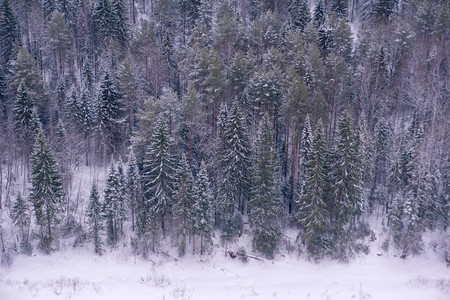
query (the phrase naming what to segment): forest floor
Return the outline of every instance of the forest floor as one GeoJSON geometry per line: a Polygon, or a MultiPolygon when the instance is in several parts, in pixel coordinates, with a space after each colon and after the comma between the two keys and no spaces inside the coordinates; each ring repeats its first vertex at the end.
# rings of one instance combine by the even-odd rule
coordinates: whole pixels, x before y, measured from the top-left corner
{"type": "Polygon", "coordinates": [[[348,263],[324,260],[319,263],[310,262],[293,254],[271,260],[262,261],[251,259],[246,263],[225,255],[225,250],[217,247],[215,255],[209,257],[191,256],[179,260],[162,254],[152,256],[147,260],[130,255],[125,248],[115,250],[102,256],[94,255],[90,249],[69,249],[48,255],[37,253],[31,256],[20,255],[9,268],[0,268],[0,300],[57,299],[125,299],[135,300],[145,299],[158,300],[180,299],[205,300],[256,299],[280,299],[284,300],[315,299],[375,299],[386,300],[393,299],[448,300],[450,293],[450,269],[434,253],[403,259],[385,254],[379,256],[375,253],[359,256],[348,263]]]}

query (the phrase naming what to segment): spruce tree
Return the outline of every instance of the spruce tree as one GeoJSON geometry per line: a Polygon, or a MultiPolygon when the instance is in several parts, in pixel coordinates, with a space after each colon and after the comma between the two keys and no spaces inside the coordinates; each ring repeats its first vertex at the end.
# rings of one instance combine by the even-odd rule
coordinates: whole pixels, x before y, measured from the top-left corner
{"type": "Polygon", "coordinates": [[[292,0],[289,7],[289,10],[293,24],[297,27],[302,31],[306,28],[307,24],[311,21],[311,19],[308,0],[292,0]]]}
{"type": "Polygon", "coordinates": [[[17,92],[17,97],[13,109],[14,118],[17,136],[21,150],[23,156],[27,165],[31,153],[34,142],[35,133],[37,128],[33,118],[37,117],[32,115],[36,114],[34,107],[34,103],[29,94],[27,90],[23,84],[21,84],[17,92]]]}
{"type": "Polygon", "coordinates": [[[171,208],[173,205],[173,199],[175,176],[176,171],[175,164],[171,151],[172,142],[169,136],[168,129],[165,121],[161,118],[159,118],[155,127],[150,146],[148,148],[143,164],[143,171],[144,193],[148,207],[153,213],[152,215],[160,219],[163,235],[165,238],[166,230],[166,220],[172,215],[171,208]]]}
{"type": "Polygon", "coordinates": [[[121,98],[117,91],[115,86],[108,73],[104,77],[101,84],[98,100],[97,120],[101,141],[101,145],[105,154],[113,154],[119,151],[119,147],[121,139],[122,130],[121,121],[123,109],[121,103],[121,98]]]}
{"type": "Polygon", "coordinates": [[[251,165],[250,154],[250,144],[245,125],[244,119],[237,102],[234,102],[228,114],[223,133],[218,132],[222,141],[220,159],[220,163],[222,170],[221,179],[219,183],[220,187],[220,197],[218,201],[222,229],[225,238],[228,239],[238,232],[234,222],[235,217],[240,218],[235,214],[243,215],[249,195],[250,179],[249,169],[251,165]]]}
{"type": "Polygon", "coordinates": [[[3,0],[0,7],[0,40],[1,62],[2,67],[0,70],[7,66],[11,59],[14,55],[15,50],[15,46],[19,44],[20,40],[19,32],[18,28],[18,24],[9,0],[3,0]]]}
{"type": "Polygon", "coordinates": [[[113,30],[116,29],[115,14],[114,16],[112,6],[109,0],[99,0],[97,5],[93,13],[93,20],[95,27],[95,32],[101,42],[105,41],[114,34],[113,30]]]}
{"type": "Polygon", "coordinates": [[[250,203],[250,222],[252,226],[253,236],[253,247],[269,258],[273,258],[275,252],[278,246],[281,230],[279,221],[280,213],[280,204],[279,193],[277,189],[277,164],[275,144],[272,123],[267,113],[266,113],[261,121],[255,148],[253,167],[253,171],[254,175],[252,191],[252,199],[250,203]]]}
{"type": "Polygon", "coordinates": [[[117,243],[120,233],[120,198],[119,191],[120,184],[117,171],[114,165],[115,164],[111,164],[107,179],[106,186],[104,190],[104,200],[102,210],[103,216],[106,222],[106,231],[107,235],[108,243],[113,245],[117,243]]]}
{"type": "Polygon", "coordinates": [[[211,206],[213,199],[208,176],[206,164],[202,160],[193,189],[193,200],[194,198],[193,215],[194,231],[196,235],[200,236],[200,254],[202,255],[208,252],[208,251],[212,245],[212,235],[211,206]]]}
{"type": "Polygon", "coordinates": [[[99,197],[98,191],[95,183],[94,183],[91,190],[87,212],[89,232],[93,240],[94,245],[95,253],[100,254],[102,253],[102,243],[101,234],[103,230],[102,219],[102,206],[99,197]]]}
{"type": "Polygon", "coordinates": [[[16,200],[16,201],[11,209],[11,218],[15,225],[20,228],[21,250],[25,253],[30,254],[31,250],[31,246],[28,241],[30,222],[31,224],[31,217],[29,207],[27,201],[19,193],[16,200]]]}
{"type": "Polygon", "coordinates": [[[41,239],[43,250],[48,251],[53,237],[52,230],[59,222],[61,217],[63,192],[62,187],[62,181],[58,166],[52,151],[49,146],[41,126],[39,126],[31,160],[31,182],[32,186],[31,191],[30,198],[33,204],[37,223],[41,228],[43,235],[41,239]]]}
{"type": "Polygon", "coordinates": [[[324,23],[325,19],[324,7],[323,2],[322,0],[319,0],[314,10],[313,18],[313,22],[316,27],[318,28],[324,23]]]}
{"type": "Polygon", "coordinates": [[[347,12],[348,0],[333,0],[332,5],[331,3],[331,8],[335,13],[338,17],[346,18],[347,16],[347,12]]]}
{"type": "Polygon", "coordinates": [[[112,31],[112,35],[119,41],[122,46],[126,45],[130,38],[130,35],[128,21],[128,17],[126,11],[124,0],[112,0],[112,7],[111,12],[113,17],[114,23],[110,25],[114,25],[112,31]]]}
{"type": "Polygon", "coordinates": [[[321,120],[319,120],[314,135],[312,142],[311,149],[305,164],[305,173],[306,179],[300,199],[300,210],[298,216],[298,220],[302,230],[302,240],[305,245],[307,250],[310,255],[317,258],[323,256],[329,249],[329,238],[327,238],[327,234],[329,215],[327,204],[325,201],[327,173],[326,168],[326,143],[321,120]]]}
{"type": "Polygon", "coordinates": [[[335,241],[337,248],[337,255],[345,257],[350,245],[351,239],[351,231],[355,223],[356,218],[362,214],[363,208],[362,195],[360,177],[360,169],[358,165],[358,153],[354,143],[355,139],[351,126],[351,119],[346,111],[338,121],[337,130],[338,138],[336,148],[333,155],[335,161],[332,167],[332,175],[331,209],[332,219],[335,225],[335,241]]]}
{"type": "Polygon", "coordinates": [[[186,244],[189,235],[192,235],[193,223],[193,180],[192,173],[187,160],[184,155],[181,160],[177,171],[176,186],[176,190],[174,199],[175,201],[173,211],[174,217],[177,223],[176,229],[176,233],[180,240],[178,242],[178,252],[179,256],[184,256],[186,252],[186,244]]]}
{"type": "Polygon", "coordinates": [[[129,157],[127,175],[127,189],[128,193],[129,205],[131,212],[132,230],[135,231],[136,217],[137,212],[139,207],[140,200],[142,196],[141,181],[141,177],[139,171],[136,159],[133,149],[131,149],[129,157]]]}

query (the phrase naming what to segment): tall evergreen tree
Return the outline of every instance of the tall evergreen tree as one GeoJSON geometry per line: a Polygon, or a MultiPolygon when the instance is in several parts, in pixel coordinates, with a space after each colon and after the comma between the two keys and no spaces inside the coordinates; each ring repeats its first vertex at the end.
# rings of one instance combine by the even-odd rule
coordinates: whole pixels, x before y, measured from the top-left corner
{"type": "Polygon", "coordinates": [[[325,19],[324,7],[323,2],[322,0],[319,0],[316,5],[314,10],[313,17],[313,21],[314,25],[318,28],[319,27],[324,23],[325,19]]]}
{"type": "Polygon", "coordinates": [[[113,16],[114,23],[110,25],[114,25],[112,31],[112,35],[119,41],[122,46],[126,45],[130,38],[130,35],[128,22],[128,18],[125,6],[124,0],[112,0],[112,7],[111,12],[113,16]]]}
{"type": "Polygon", "coordinates": [[[335,240],[337,248],[337,255],[345,255],[351,245],[350,235],[355,223],[356,218],[362,214],[363,208],[362,195],[360,177],[360,169],[358,165],[358,150],[355,146],[354,134],[351,128],[351,119],[346,111],[338,121],[337,132],[338,138],[334,156],[335,161],[332,167],[332,182],[331,209],[332,219],[335,225],[335,240]]]}
{"type": "Polygon", "coordinates": [[[254,162],[253,171],[254,169],[254,179],[252,191],[252,199],[250,203],[250,221],[252,226],[253,236],[253,245],[255,249],[263,253],[269,258],[273,258],[279,242],[279,237],[281,230],[279,221],[280,213],[280,204],[279,193],[277,189],[277,164],[275,144],[272,123],[267,113],[266,113],[260,123],[258,135],[255,147],[254,162]]]}
{"type": "Polygon", "coordinates": [[[117,91],[115,86],[108,73],[104,77],[101,84],[99,93],[97,117],[98,125],[101,141],[100,145],[102,146],[105,154],[115,153],[119,151],[119,148],[122,134],[121,121],[123,109],[122,110],[121,98],[117,91]]]}
{"type": "Polygon", "coordinates": [[[20,228],[21,242],[22,241],[28,242],[29,228],[31,221],[31,217],[28,204],[26,200],[19,193],[17,198],[11,210],[11,218],[15,225],[20,228]]]}
{"type": "Polygon", "coordinates": [[[325,138],[322,126],[322,122],[319,119],[312,142],[311,149],[305,164],[305,173],[306,179],[300,201],[300,209],[298,218],[302,231],[302,240],[311,256],[316,257],[320,257],[328,251],[330,247],[330,241],[327,235],[328,222],[330,214],[325,200],[327,175],[326,170],[326,147],[325,138]]]}
{"type": "Polygon", "coordinates": [[[175,176],[176,171],[175,164],[171,151],[172,142],[169,136],[167,125],[163,119],[159,118],[156,125],[152,138],[151,144],[148,148],[145,159],[143,163],[143,171],[144,193],[148,208],[152,211],[154,216],[160,219],[163,235],[165,238],[166,230],[166,220],[170,218],[172,213],[171,208],[173,205],[173,199],[175,176]]]}
{"type": "Polygon", "coordinates": [[[347,18],[348,0],[333,0],[331,7],[332,11],[334,11],[338,17],[347,18]]]}
{"type": "Polygon", "coordinates": [[[53,237],[52,230],[59,222],[61,218],[63,193],[62,186],[62,181],[57,164],[52,151],[49,146],[41,126],[39,126],[31,160],[31,181],[32,185],[30,197],[33,204],[37,223],[41,228],[43,234],[42,243],[43,249],[48,251],[53,237]]]}
{"type": "Polygon", "coordinates": [[[135,228],[136,218],[136,214],[139,208],[139,203],[142,196],[141,182],[141,178],[138,167],[135,155],[133,149],[131,149],[129,157],[127,175],[127,182],[129,205],[131,212],[132,229],[134,232],[135,228]]]}
{"type": "Polygon", "coordinates": [[[102,244],[101,233],[103,229],[102,218],[102,206],[99,197],[98,191],[95,183],[94,183],[91,190],[87,212],[89,231],[93,239],[95,253],[100,254],[102,253],[102,247],[101,249],[102,244]]]}
{"type": "Polygon", "coordinates": [[[186,244],[189,235],[192,235],[193,227],[193,180],[192,173],[187,160],[185,156],[183,156],[180,162],[179,167],[177,172],[175,200],[173,211],[174,209],[174,217],[177,223],[176,233],[180,239],[178,242],[178,252],[180,256],[184,256],[186,251],[186,244]]]}
{"type": "Polygon", "coordinates": [[[220,183],[220,192],[219,207],[222,220],[222,227],[225,236],[231,236],[236,233],[233,224],[233,220],[235,213],[244,214],[246,203],[249,198],[250,177],[249,170],[251,165],[250,154],[250,144],[245,125],[244,119],[237,102],[234,102],[230,110],[223,133],[218,132],[222,140],[220,160],[220,164],[222,168],[222,179],[220,183]]]}
{"type": "Polygon", "coordinates": [[[289,6],[289,10],[293,24],[297,27],[302,31],[306,28],[306,26],[311,20],[311,19],[308,0],[292,0],[289,6]]]}
{"type": "Polygon", "coordinates": [[[104,200],[102,210],[106,223],[106,230],[108,241],[112,245],[116,244],[119,238],[120,234],[121,227],[120,218],[120,197],[119,192],[120,184],[117,171],[114,165],[112,163],[109,171],[105,189],[104,190],[104,200]]]}
{"type": "Polygon", "coordinates": [[[193,215],[194,231],[196,235],[200,236],[200,254],[202,255],[208,251],[212,244],[212,235],[211,206],[213,198],[208,177],[206,164],[202,161],[200,167],[193,189],[193,200],[194,198],[193,215]]]}
{"type": "Polygon", "coordinates": [[[7,66],[11,58],[13,58],[15,51],[15,47],[19,44],[20,40],[18,25],[17,21],[12,8],[9,0],[3,0],[0,7],[0,40],[1,62],[2,67],[0,70],[3,71],[2,69],[7,66]]]}

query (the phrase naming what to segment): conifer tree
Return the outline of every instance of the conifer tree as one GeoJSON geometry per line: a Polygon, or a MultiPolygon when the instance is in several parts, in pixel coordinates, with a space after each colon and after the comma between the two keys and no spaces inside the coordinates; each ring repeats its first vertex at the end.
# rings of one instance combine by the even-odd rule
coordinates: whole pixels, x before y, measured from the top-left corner
{"type": "Polygon", "coordinates": [[[176,234],[180,237],[178,248],[178,252],[179,256],[184,256],[186,251],[186,244],[189,235],[192,235],[193,223],[193,180],[192,173],[187,160],[185,156],[183,156],[180,162],[179,167],[177,172],[175,200],[173,212],[174,213],[174,217],[177,223],[176,234]]]}
{"type": "Polygon", "coordinates": [[[103,42],[109,37],[113,36],[113,30],[116,29],[116,24],[111,4],[109,0],[100,0],[97,5],[93,14],[93,21],[95,25],[95,32],[98,36],[99,40],[103,42]]]}
{"type": "Polygon", "coordinates": [[[129,157],[127,175],[127,188],[128,193],[129,205],[131,212],[132,230],[135,231],[136,216],[139,206],[140,200],[142,196],[141,183],[141,178],[138,167],[135,155],[133,149],[131,149],[129,157]]]}
{"type": "Polygon", "coordinates": [[[332,11],[334,11],[338,17],[346,18],[347,16],[347,11],[348,1],[346,0],[333,0],[331,7],[332,11]]]}
{"type": "Polygon", "coordinates": [[[313,137],[311,128],[309,115],[307,115],[305,119],[301,140],[301,147],[300,151],[301,157],[301,171],[300,169],[301,174],[300,183],[303,189],[303,187],[306,179],[305,178],[306,170],[312,148],[313,137]]]}
{"type": "Polygon", "coordinates": [[[222,137],[223,143],[221,156],[222,178],[220,183],[220,191],[219,208],[222,220],[222,227],[225,236],[230,237],[236,233],[233,227],[233,217],[235,217],[235,213],[244,214],[246,203],[249,197],[250,177],[249,170],[251,165],[250,156],[250,145],[245,126],[244,119],[237,102],[234,102],[228,116],[222,137]]]}
{"type": "Polygon", "coordinates": [[[171,151],[172,142],[169,136],[167,125],[163,119],[159,118],[156,125],[152,138],[151,144],[148,148],[143,164],[143,171],[144,193],[146,200],[147,206],[151,211],[153,216],[160,219],[163,235],[165,238],[166,230],[166,220],[172,215],[171,208],[173,205],[173,199],[175,176],[175,163],[171,151]]]}
{"type": "Polygon", "coordinates": [[[2,67],[0,70],[2,69],[7,66],[10,60],[14,55],[15,50],[15,46],[20,42],[20,38],[19,33],[18,24],[9,0],[3,0],[0,7],[0,43],[1,63],[2,67]]]}
{"type": "Polygon", "coordinates": [[[52,14],[55,10],[56,8],[55,1],[53,0],[43,0],[42,3],[42,7],[44,14],[44,16],[46,20],[50,19],[50,18],[52,14]]]}
{"type": "Polygon", "coordinates": [[[119,151],[122,129],[121,131],[122,106],[120,101],[121,99],[120,95],[117,93],[116,88],[108,73],[104,77],[101,84],[99,93],[97,117],[99,132],[101,136],[101,145],[105,154],[112,153],[119,151]]]}
{"type": "Polygon", "coordinates": [[[27,164],[31,153],[34,142],[35,133],[37,128],[34,120],[36,112],[34,108],[34,103],[29,94],[27,90],[23,84],[21,84],[17,92],[17,97],[13,109],[16,131],[18,140],[21,147],[22,154],[25,160],[25,164],[27,164]]]}
{"type": "Polygon", "coordinates": [[[11,218],[15,225],[19,227],[20,229],[21,249],[24,253],[31,254],[31,246],[28,239],[29,237],[29,228],[31,221],[31,217],[28,204],[26,200],[19,193],[16,200],[16,201],[11,209],[11,218]]]}
{"type": "Polygon", "coordinates": [[[324,23],[325,19],[324,8],[323,1],[321,0],[319,0],[314,10],[313,21],[314,25],[318,28],[319,27],[324,23]]]}
{"type": "Polygon", "coordinates": [[[335,240],[337,248],[337,254],[345,256],[350,244],[350,233],[355,223],[356,218],[362,214],[363,208],[360,177],[360,169],[358,165],[358,153],[354,143],[354,135],[351,126],[351,119],[346,111],[338,121],[337,132],[338,138],[334,156],[335,161],[332,167],[332,200],[331,209],[332,219],[335,225],[335,240]]]}
{"type": "Polygon", "coordinates": [[[307,22],[308,24],[311,20],[310,12],[309,7],[308,0],[292,0],[289,7],[289,10],[293,24],[297,27],[302,31],[306,28],[307,22]]]}
{"type": "Polygon", "coordinates": [[[92,237],[94,245],[95,253],[100,254],[102,253],[102,247],[101,249],[102,243],[101,234],[103,230],[102,217],[102,207],[97,189],[96,184],[94,183],[91,190],[87,212],[89,231],[92,237]]]}
{"type": "Polygon", "coordinates": [[[62,187],[62,181],[57,164],[52,151],[49,146],[41,126],[39,126],[31,160],[31,181],[32,185],[30,197],[33,204],[37,223],[41,228],[43,234],[42,243],[43,250],[48,251],[53,237],[52,230],[59,222],[61,217],[63,192],[62,187]]]}
{"type": "Polygon", "coordinates": [[[111,12],[113,17],[114,23],[110,25],[114,25],[112,31],[112,35],[119,41],[122,46],[125,46],[129,40],[130,37],[128,21],[128,17],[126,12],[124,0],[112,0],[112,7],[111,12]]]}
{"type": "Polygon", "coordinates": [[[200,254],[202,255],[209,251],[212,244],[212,239],[211,204],[213,199],[210,187],[206,164],[202,160],[193,189],[193,200],[194,198],[193,215],[194,231],[196,235],[200,236],[200,254]]]}
{"type": "Polygon", "coordinates": [[[303,232],[302,236],[302,240],[311,256],[316,257],[320,257],[329,250],[329,237],[327,240],[327,232],[329,216],[330,212],[325,201],[327,176],[326,171],[326,147],[325,138],[322,126],[322,122],[319,119],[312,142],[311,148],[305,166],[305,174],[306,178],[300,201],[300,209],[298,219],[303,232]]]}
{"type": "Polygon", "coordinates": [[[119,189],[120,185],[118,176],[117,171],[114,165],[115,164],[111,164],[104,192],[104,201],[102,209],[103,215],[105,219],[106,223],[106,230],[108,241],[108,243],[113,245],[117,243],[120,233],[120,202],[119,195],[120,191],[119,189]]]}
{"type": "Polygon", "coordinates": [[[273,258],[279,242],[279,237],[281,230],[279,222],[280,210],[279,212],[280,204],[279,194],[277,188],[277,164],[275,148],[274,136],[270,119],[267,113],[266,113],[260,123],[258,135],[255,147],[254,162],[254,175],[252,193],[252,199],[250,203],[250,221],[252,226],[253,236],[253,245],[255,249],[263,253],[269,258],[273,258]]]}

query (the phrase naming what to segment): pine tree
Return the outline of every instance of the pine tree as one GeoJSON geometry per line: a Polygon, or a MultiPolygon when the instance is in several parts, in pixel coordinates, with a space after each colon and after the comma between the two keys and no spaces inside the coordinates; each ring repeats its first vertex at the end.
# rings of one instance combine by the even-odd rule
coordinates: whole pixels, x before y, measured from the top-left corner
{"type": "Polygon", "coordinates": [[[331,7],[332,11],[334,11],[338,17],[346,18],[347,16],[347,9],[348,1],[346,0],[333,0],[331,7]]]}
{"type": "Polygon", "coordinates": [[[28,242],[29,228],[31,221],[31,217],[28,204],[26,200],[19,193],[16,200],[16,201],[11,209],[11,218],[15,225],[20,228],[21,236],[21,241],[28,242]]]}
{"type": "Polygon", "coordinates": [[[127,193],[128,195],[127,186],[127,182],[123,165],[121,158],[117,165],[116,175],[117,181],[116,191],[116,195],[118,203],[118,212],[117,223],[120,230],[120,234],[124,234],[123,225],[127,218],[127,193]]]}
{"type": "Polygon", "coordinates": [[[371,210],[378,204],[383,204],[384,199],[387,199],[387,189],[386,191],[387,184],[386,180],[388,176],[387,171],[388,171],[387,167],[388,160],[389,130],[388,126],[384,120],[381,120],[378,125],[378,127],[375,134],[376,138],[375,145],[375,152],[374,167],[375,167],[372,187],[369,198],[369,206],[371,210]]]}
{"type": "Polygon", "coordinates": [[[301,174],[300,183],[303,189],[303,186],[305,182],[305,178],[306,170],[312,148],[313,137],[311,128],[309,115],[307,115],[305,119],[301,140],[301,147],[300,151],[301,157],[301,174]]]}
{"type": "Polygon", "coordinates": [[[252,226],[253,236],[253,245],[255,249],[263,253],[269,258],[273,258],[279,242],[279,236],[281,232],[279,221],[280,211],[279,212],[280,203],[279,194],[277,190],[277,164],[274,137],[271,120],[266,112],[260,124],[258,135],[255,147],[254,161],[253,171],[254,169],[254,178],[252,192],[252,199],[250,203],[250,222],[252,226]]]}
{"type": "Polygon", "coordinates": [[[87,210],[88,223],[89,227],[89,231],[93,239],[94,245],[95,253],[100,254],[102,253],[102,247],[101,249],[102,243],[101,234],[103,230],[102,219],[102,207],[97,189],[95,182],[92,187],[87,210]]]}
{"type": "Polygon", "coordinates": [[[29,94],[27,90],[23,84],[21,84],[17,92],[17,97],[13,109],[14,118],[17,136],[19,143],[21,147],[22,154],[25,160],[25,164],[27,164],[31,153],[34,142],[35,133],[37,128],[33,116],[36,112],[34,108],[34,103],[29,94]]]}
{"type": "Polygon", "coordinates": [[[289,7],[289,10],[293,24],[297,27],[302,31],[306,28],[307,22],[308,24],[311,20],[310,12],[309,7],[308,0],[292,0],[289,7]]]}
{"type": "Polygon", "coordinates": [[[183,156],[180,162],[177,172],[175,199],[174,207],[173,209],[174,217],[177,222],[176,234],[178,235],[180,239],[178,247],[178,252],[179,256],[184,256],[186,252],[186,245],[188,236],[192,235],[193,223],[193,182],[192,173],[187,160],[185,156],[183,156]]]}
{"type": "Polygon", "coordinates": [[[125,46],[130,38],[129,28],[128,21],[128,17],[126,12],[124,0],[112,0],[112,7],[111,12],[113,17],[114,23],[111,25],[115,25],[112,30],[112,35],[119,41],[122,46],[125,46]]]}
{"type": "Polygon", "coordinates": [[[50,17],[55,10],[56,8],[55,1],[53,0],[43,0],[42,3],[42,7],[44,14],[44,16],[46,20],[50,19],[50,17]]]}
{"type": "Polygon", "coordinates": [[[59,167],[60,174],[62,175],[63,185],[65,191],[68,191],[69,185],[72,177],[69,153],[69,149],[66,129],[64,124],[60,118],[56,127],[54,147],[55,157],[58,163],[59,167]]]}
{"type": "Polygon", "coordinates": [[[9,0],[3,0],[0,9],[0,40],[1,62],[2,67],[0,70],[7,66],[9,62],[14,55],[15,51],[15,46],[19,44],[20,40],[19,32],[18,28],[18,24],[9,0]]]}
{"type": "Polygon", "coordinates": [[[323,1],[321,0],[319,0],[314,10],[313,22],[316,27],[318,28],[319,27],[324,23],[325,19],[324,8],[323,1]]]}
{"type": "Polygon", "coordinates": [[[136,216],[139,206],[140,200],[142,196],[141,185],[141,178],[138,167],[135,155],[133,149],[131,149],[129,157],[127,175],[127,182],[129,205],[131,212],[132,230],[135,231],[135,222],[136,216]]]}
{"type": "Polygon", "coordinates": [[[52,151],[49,146],[41,126],[39,126],[31,160],[31,181],[32,185],[30,197],[33,204],[37,223],[41,228],[43,235],[41,242],[44,251],[48,251],[53,237],[52,232],[52,228],[59,223],[62,211],[61,203],[63,198],[62,181],[55,158],[52,151]]]}
{"type": "Polygon", "coordinates": [[[200,236],[200,254],[202,255],[209,251],[212,244],[211,204],[213,200],[212,193],[210,189],[210,184],[207,172],[206,164],[202,160],[193,189],[193,197],[194,201],[193,212],[193,216],[194,230],[195,234],[200,236]]]}
{"type": "Polygon", "coordinates": [[[173,205],[173,199],[175,176],[175,163],[171,151],[171,147],[172,143],[169,136],[167,125],[163,119],[159,118],[156,125],[152,138],[151,144],[148,148],[145,159],[143,163],[143,171],[144,193],[148,207],[156,218],[160,218],[164,238],[166,231],[166,221],[172,215],[171,208],[173,205]]]}
{"type": "Polygon", "coordinates": [[[246,203],[249,197],[250,177],[249,170],[251,165],[250,156],[250,142],[246,130],[243,116],[237,103],[235,101],[230,110],[228,118],[222,136],[223,141],[221,157],[222,179],[220,183],[221,197],[219,204],[223,222],[222,227],[226,236],[230,237],[235,234],[236,227],[233,230],[233,218],[236,213],[244,214],[246,203]]]}
{"type": "Polygon", "coordinates": [[[101,84],[98,101],[98,107],[97,118],[102,147],[104,148],[103,150],[106,154],[118,152],[121,139],[122,127],[121,129],[122,108],[120,95],[117,93],[116,88],[108,73],[104,77],[101,84]]]}
{"type": "Polygon", "coordinates": [[[108,241],[108,243],[113,245],[117,243],[120,233],[120,195],[119,197],[120,189],[119,191],[120,184],[117,171],[114,165],[115,164],[111,164],[106,184],[104,191],[104,201],[102,209],[103,216],[106,221],[106,230],[108,241]]]}
{"type": "Polygon", "coordinates": [[[106,41],[109,37],[113,36],[113,30],[116,29],[116,22],[115,17],[112,10],[111,4],[109,0],[100,0],[97,5],[93,14],[93,21],[95,25],[95,32],[98,36],[100,41],[106,41]]]}
{"type": "Polygon", "coordinates": [[[394,13],[395,8],[397,4],[398,0],[379,0],[374,3],[373,4],[373,16],[376,22],[377,21],[387,21],[394,13]]]}
{"type": "Polygon", "coordinates": [[[320,257],[328,251],[330,247],[330,242],[327,236],[327,225],[330,213],[328,209],[326,201],[325,203],[327,174],[326,171],[326,147],[324,134],[321,121],[319,119],[312,142],[311,148],[305,166],[305,173],[306,179],[300,201],[300,209],[298,219],[301,227],[303,231],[302,238],[303,243],[305,244],[309,254],[314,257],[320,257]]]}
{"type": "Polygon", "coordinates": [[[346,111],[338,121],[337,132],[338,138],[336,148],[333,154],[335,161],[332,167],[332,197],[331,212],[333,221],[335,225],[335,240],[337,248],[337,254],[346,256],[345,252],[349,250],[350,234],[355,222],[356,218],[362,214],[363,208],[362,195],[360,177],[360,169],[358,165],[358,153],[354,143],[354,135],[351,128],[351,119],[346,111]]]}

